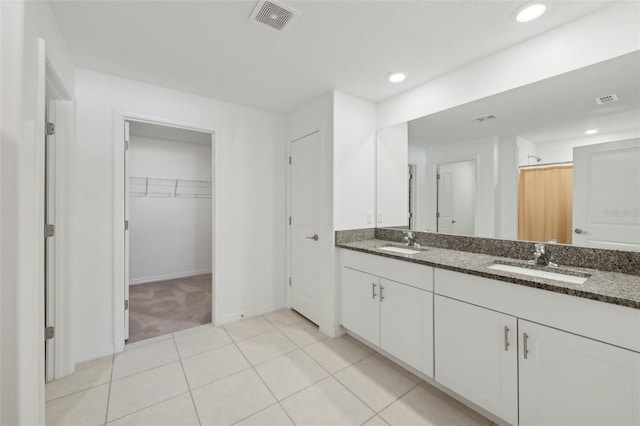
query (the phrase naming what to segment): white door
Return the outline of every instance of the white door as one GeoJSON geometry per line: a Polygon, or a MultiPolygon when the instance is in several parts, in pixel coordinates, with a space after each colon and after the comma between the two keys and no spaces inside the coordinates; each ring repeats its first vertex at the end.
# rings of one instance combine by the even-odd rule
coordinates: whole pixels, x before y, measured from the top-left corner
{"type": "Polygon", "coordinates": [[[326,245],[332,236],[320,234],[321,207],[320,202],[320,133],[316,132],[291,143],[290,152],[290,199],[291,207],[290,258],[291,276],[290,299],[291,307],[314,322],[319,323],[317,307],[318,303],[319,277],[319,258],[321,238],[326,245]]]}
{"type": "Polygon", "coordinates": [[[379,277],[343,266],[341,280],[341,325],[378,347],[380,343],[380,304],[379,299],[380,285],[380,281],[379,277]]]}
{"type": "Polygon", "coordinates": [[[453,173],[447,166],[443,165],[439,167],[437,180],[438,188],[438,206],[437,219],[438,227],[437,232],[442,233],[451,234],[455,232],[455,222],[453,208],[453,173]]]}
{"type": "MultiPolygon", "coordinates": [[[[47,101],[46,113],[45,140],[45,251],[45,330],[53,329],[55,321],[55,236],[56,186],[56,144],[55,129],[56,105],[55,101],[47,101]]],[[[55,380],[54,337],[48,338],[45,332],[45,381],[55,380]]]]}
{"type": "Polygon", "coordinates": [[[441,296],[435,295],[435,380],[483,408],[512,424],[518,424],[517,327],[517,318],[441,296]]]}
{"type": "Polygon", "coordinates": [[[519,320],[520,351],[519,366],[520,394],[520,425],[609,425],[640,425],[640,354],[569,333],[525,321],[519,320]]]}
{"type": "Polygon", "coordinates": [[[640,139],[627,140],[573,148],[574,173],[573,209],[574,245],[640,252],[640,139]]]}
{"type": "Polygon", "coordinates": [[[124,340],[129,339],[129,265],[129,233],[128,229],[129,209],[129,152],[128,150],[130,141],[129,122],[125,121],[124,126],[124,142],[125,146],[124,153],[124,224],[123,228],[124,236],[124,311],[124,340]]]}
{"type": "Polygon", "coordinates": [[[410,365],[428,376],[433,378],[433,293],[381,278],[380,283],[380,348],[410,365]]]}

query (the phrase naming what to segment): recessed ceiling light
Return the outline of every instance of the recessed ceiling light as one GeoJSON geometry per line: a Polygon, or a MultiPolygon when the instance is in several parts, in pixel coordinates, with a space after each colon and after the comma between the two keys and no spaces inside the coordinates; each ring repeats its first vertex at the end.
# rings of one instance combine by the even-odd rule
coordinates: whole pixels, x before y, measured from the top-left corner
{"type": "Polygon", "coordinates": [[[586,130],[584,133],[588,135],[592,135],[598,133],[598,129],[588,129],[590,130],[586,130]]]}
{"type": "Polygon", "coordinates": [[[532,3],[534,4],[529,4],[521,8],[517,13],[516,17],[516,21],[522,23],[528,22],[534,20],[539,17],[545,12],[546,8],[545,4],[539,3],[532,3]]]}
{"type": "Polygon", "coordinates": [[[387,77],[388,80],[393,83],[398,83],[403,81],[404,79],[405,81],[406,76],[404,73],[400,72],[392,72],[394,73],[390,73],[387,77]]]}

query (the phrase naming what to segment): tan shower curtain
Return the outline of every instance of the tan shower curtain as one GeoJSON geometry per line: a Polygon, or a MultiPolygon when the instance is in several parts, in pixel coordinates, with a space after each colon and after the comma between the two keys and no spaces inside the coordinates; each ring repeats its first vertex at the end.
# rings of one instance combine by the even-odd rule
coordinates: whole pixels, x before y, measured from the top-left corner
{"type": "Polygon", "coordinates": [[[546,241],[555,240],[559,243],[571,244],[572,238],[572,186],[573,178],[571,165],[559,166],[532,168],[524,168],[520,170],[519,183],[518,236],[520,240],[546,241]]]}

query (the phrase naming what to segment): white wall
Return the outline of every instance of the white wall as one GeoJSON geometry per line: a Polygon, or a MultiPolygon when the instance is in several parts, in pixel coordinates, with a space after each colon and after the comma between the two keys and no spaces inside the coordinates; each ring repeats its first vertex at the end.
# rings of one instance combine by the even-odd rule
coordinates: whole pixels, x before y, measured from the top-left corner
{"type": "Polygon", "coordinates": [[[75,315],[74,345],[77,360],[85,360],[112,353],[114,349],[113,229],[114,195],[114,110],[159,117],[169,122],[194,123],[195,127],[215,129],[214,156],[215,227],[214,232],[214,277],[216,296],[215,322],[225,322],[283,307],[285,303],[286,275],[286,227],[286,179],[285,120],[281,116],[155,86],[78,68],[76,76],[77,118],[77,147],[75,161],[72,253],[74,261],[72,275],[75,315]]]}
{"type": "Polygon", "coordinates": [[[70,93],[73,92],[73,63],[46,2],[26,2],[18,0],[10,2],[0,2],[0,34],[1,92],[0,197],[2,208],[0,215],[0,342],[0,424],[44,424],[43,341],[43,209],[43,145],[45,57],[56,66],[56,70],[70,93]]]}
{"type": "Polygon", "coordinates": [[[373,184],[376,174],[375,162],[376,118],[376,109],[374,104],[340,92],[334,91],[334,98],[334,224],[336,230],[368,228],[374,227],[375,193],[375,188],[373,184]]]}
{"type": "Polygon", "coordinates": [[[497,158],[496,160],[497,172],[496,218],[496,238],[509,239],[516,240],[518,236],[518,150],[517,137],[505,137],[499,139],[497,146],[497,158]]]}
{"type": "MultiPolygon", "coordinates": [[[[148,197],[130,196],[129,201],[129,234],[130,250],[129,279],[130,285],[196,275],[212,272],[212,200],[208,198],[182,197],[148,197]]],[[[206,145],[163,139],[156,139],[132,135],[130,139],[129,158],[129,175],[133,177],[198,180],[211,181],[212,177],[211,161],[212,157],[211,145],[206,145]]]]}
{"type": "Polygon", "coordinates": [[[609,6],[567,24],[475,62],[378,104],[377,125],[378,129],[433,113],[580,68],[638,50],[640,46],[637,24],[640,7],[639,2],[617,2],[609,6]]]}
{"type": "Polygon", "coordinates": [[[377,194],[377,206],[376,219],[378,227],[395,227],[408,225],[408,123],[401,123],[378,131],[376,156],[377,162],[377,178],[376,182],[377,194]]]}

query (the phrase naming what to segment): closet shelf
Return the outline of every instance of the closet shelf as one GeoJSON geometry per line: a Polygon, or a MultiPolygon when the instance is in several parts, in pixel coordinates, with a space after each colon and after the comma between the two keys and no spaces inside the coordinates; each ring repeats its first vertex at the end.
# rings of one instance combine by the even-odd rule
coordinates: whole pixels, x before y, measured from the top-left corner
{"type": "Polygon", "coordinates": [[[212,198],[212,181],[198,180],[157,178],[147,177],[129,177],[129,195],[132,197],[153,197],[176,198],[212,198]]]}

